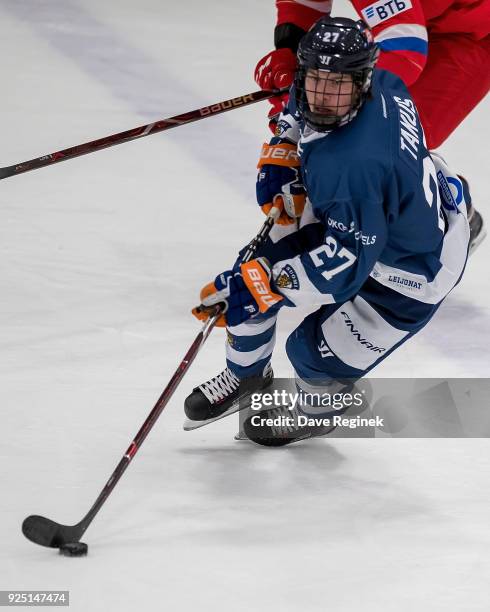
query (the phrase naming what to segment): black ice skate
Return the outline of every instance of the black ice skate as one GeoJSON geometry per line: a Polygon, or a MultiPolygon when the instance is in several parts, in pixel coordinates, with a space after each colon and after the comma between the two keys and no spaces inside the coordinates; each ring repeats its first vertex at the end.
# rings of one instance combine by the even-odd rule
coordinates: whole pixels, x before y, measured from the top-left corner
{"type": "MultiPolygon", "coordinates": [[[[185,401],[184,408],[187,419],[184,425],[184,430],[188,431],[208,424],[231,414],[239,410],[241,402],[247,399],[252,393],[261,391],[273,382],[273,372],[269,362],[265,368],[262,375],[243,379],[239,379],[228,368],[213,378],[195,388],[185,401]]],[[[246,407],[246,401],[241,407],[246,407]]]]}
{"type": "Polygon", "coordinates": [[[478,246],[479,246],[486,236],[487,232],[483,219],[482,215],[473,207],[475,206],[470,206],[468,210],[468,218],[470,229],[470,234],[469,255],[471,255],[478,246]]]}
{"type": "MultiPolygon", "coordinates": [[[[324,436],[330,433],[336,428],[328,418],[314,415],[307,416],[296,408],[290,409],[283,406],[261,411],[250,415],[243,424],[243,434],[254,443],[265,446],[282,446],[310,438],[324,436]],[[309,422],[302,424],[300,417],[309,422]],[[272,419],[273,424],[267,423],[267,419],[272,419]],[[311,421],[316,421],[316,424],[308,424],[311,421]]],[[[241,434],[234,439],[243,439],[241,434]]]]}
{"type": "MultiPolygon", "coordinates": [[[[471,203],[467,208],[467,216],[470,228],[469,256],[470,256],[474,251],[481,243],[487,235],[485,224],[482,216],[471,203]]],[[[467,180],[461,175],[457,175],[463,183],[467,191],[469,192],[469,186],[467,180]]]]}

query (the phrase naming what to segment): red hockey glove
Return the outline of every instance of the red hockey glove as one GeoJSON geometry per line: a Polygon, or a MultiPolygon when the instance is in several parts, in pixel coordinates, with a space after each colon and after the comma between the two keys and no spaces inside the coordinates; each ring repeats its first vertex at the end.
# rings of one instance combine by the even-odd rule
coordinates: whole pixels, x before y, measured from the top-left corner
{"type": "MultiPolygon", "coordinates": [[[[273,50],[261,59],[258,63],[255,69],[254,76],[256,82],[263,90],[290,87],[293,81],[296,68],[296,55],[288,48],[282,48],[273,50]]],[[[268,113],[270,130],[274,133],[278,117],[288,100],[288,93],[270,99],[272,108],[268,113]]]]}

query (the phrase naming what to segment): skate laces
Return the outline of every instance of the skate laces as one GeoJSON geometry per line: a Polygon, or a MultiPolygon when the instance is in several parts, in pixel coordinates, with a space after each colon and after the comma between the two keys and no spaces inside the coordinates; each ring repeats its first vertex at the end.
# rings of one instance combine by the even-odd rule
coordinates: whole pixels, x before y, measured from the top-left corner
{"type": "Polygon", "coordinates": [[[216,376],[199,386],[199,388],[205,396],[208,401],[212,403],[216,403],[224,399],[238,389],[241,380],[227,368],[225,370],[216,376]]]}

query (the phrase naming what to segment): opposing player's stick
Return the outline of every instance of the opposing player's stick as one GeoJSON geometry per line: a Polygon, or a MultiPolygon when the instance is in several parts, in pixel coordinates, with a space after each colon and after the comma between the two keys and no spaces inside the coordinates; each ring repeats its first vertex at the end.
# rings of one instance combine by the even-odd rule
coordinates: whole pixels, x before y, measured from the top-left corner
{"type": "Polygon", "coordinates": [[[279,95],[287,93],[288,89],[279,89],[281,90],[258,91],[220,102],[185,113],[135,128],[71,147],[27,161],[0,169],[0,180],[26,172],[47,166],[123,143],[203,119],[264,100],[279,95]]]}
{"type": "MultiPolygon", "coordinates": [[[[113,490],[156,422],[165,407],[169,401],[215,325],[221,314],[221,308],[216,305],[215,312],[206,322],[187,352],[150,413],[123,456],[93,505],[85,516],[80,522],[73,526],[63,525],[44,517],[32,514],[23,521],[22,530],[25,536],[34,543],[53,548],[60,548],[66,544],[79,542],[81,538],[113,490]]],[[[259,232],[251,242],[242,258],[244,262],[251,260],[270,232],[280,212],[279,208],[273,207],[269,213],[267,218],[259,232]]]]}

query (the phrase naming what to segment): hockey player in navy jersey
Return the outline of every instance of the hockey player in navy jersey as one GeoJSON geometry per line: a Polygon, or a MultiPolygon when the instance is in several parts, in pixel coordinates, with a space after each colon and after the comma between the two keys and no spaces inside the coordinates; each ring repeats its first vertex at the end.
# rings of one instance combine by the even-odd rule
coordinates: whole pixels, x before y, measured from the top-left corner
{"type": "MultiPolygon", "coordinates": [[[[363,20],[371,27],[374,38],[381,48],[377,66],[395,74],[403,80],[418,110],[429,149],[437,149],[488,93],[490,88],[490,0],[380,0],[351,0],[352,6],[363,20]]],[[[300,39],[321,16],[329,16],[332,9],[332,0],[275,0],[277,19],[274,31],[274,49],[258,61],[254,74],[257,84],[263,89],[283,88],[291,85],[296,64],[296,51],[300,39]]],[[[482,215],[472,205],[468,212],[470,227],[470,253],[485,239],[486,230],[482,215]]],[[[288,95],[271,98],[272,109],[269,115],[272,129],[288,95]]]]}
{"type": "MultiPolygon", "coordinates": [[[[449,171],[442,160],[429,155],[416,108],[403,82],[390,72],[374,69],[379,51],[365,23],[348,19],[322,17],[303,38],[298,49],[298,65],[290,100],[279,121],[275,137],[263,148],[257,184],[258,203],[266,210],[278,202],[284,205],[282,216],[256,260],[241,265],[240,260],[203,289],[195,315],[204,320],[217,302],[227,305],[221,321],[227,326],[227,369],[195,389],[185,402],[188,430],[236,411],[240,397],[266,386],[272,379],[271,361],[278,313],[282,307],[309,306],[317,307],[289,337],[286,347],[300,391],[328,386],[333,393],[348,381],[358,380],[429,322],[444,298],[460,280],[467,258],[470,231],[467,218],[468,196],[460,179],[449,171]]],[[[248,420],[244,432],[253,442],[277,446],[326,432],[299,424],[286,432],[274,427],[254,427],[248,420]]],[[[315,414],[315,407],[302,404],[298,409],[305,414],[315,414]]]]}

